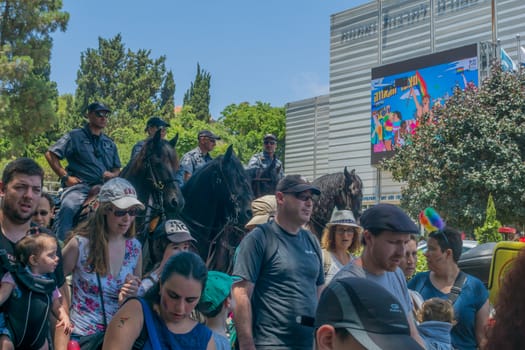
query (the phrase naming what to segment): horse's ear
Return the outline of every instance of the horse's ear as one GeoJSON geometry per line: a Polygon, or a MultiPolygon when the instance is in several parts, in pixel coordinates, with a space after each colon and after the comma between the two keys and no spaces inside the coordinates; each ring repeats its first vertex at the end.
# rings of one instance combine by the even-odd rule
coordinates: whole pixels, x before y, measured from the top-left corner
{"type": "Polygon", "coordinates": [[[175,148],[178,141],[179,135],[179,133],[177,133],[170,141],[169,139],[169,144],[173,147],[171,148],[175,148]]]}
{"type": "Polygon", "coordinates": [[[154,143],[158,143],[161,139],[161,129],[159,128],[155,133],[154,138],[153,136],[154,143]]]}
{"type": "Polygon", "coordinates": [[[223,161],[225,162],[229,162],[231,160],[233,152],[233,145],[230,145],[227,150],[224,156],[223,161]]]}
{"type": "Polygon", "coordinates": [[[350,175],[348,172],[347,167],[346,165],[344,168],[344,174],[347,179],[350,175]]]}

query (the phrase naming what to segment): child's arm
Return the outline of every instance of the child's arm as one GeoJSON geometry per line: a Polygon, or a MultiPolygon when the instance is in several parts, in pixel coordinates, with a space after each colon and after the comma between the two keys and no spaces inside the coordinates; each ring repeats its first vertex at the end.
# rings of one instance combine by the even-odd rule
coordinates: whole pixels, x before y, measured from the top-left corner
{"type": "Polygon", "coordinates": [[[71,333],[73,328],[73,324],[71,322],[67,311],[64,307],[62,303],[60,302],[60,298],[54,298],[53,300],[52,311],[54,315],[57,319],[58,321],[56,325],[57,328],[62,327],[64,327],[64,332],[66,335],[71,333]]]}
{"type": "Polygon", "coordinates": [[[3,305],[7,299],[8,299],[12,292],[15,286],[15,283],[12,276],[8,271],[3,277],[1,281],[0,288],[0,305],[3,305]]]}

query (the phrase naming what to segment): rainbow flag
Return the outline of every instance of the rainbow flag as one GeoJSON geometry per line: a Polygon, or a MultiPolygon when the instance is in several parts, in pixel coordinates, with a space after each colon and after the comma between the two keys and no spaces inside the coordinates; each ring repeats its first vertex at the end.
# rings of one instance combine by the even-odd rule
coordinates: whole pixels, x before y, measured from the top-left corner
{"type": "Polygon", "coordinates": [[[421,97],[426,96],[428,95],[428,91],[426,83],[423,78],[418,71],[416,71],[416,75],[418,80],[418,84],[421,95],[421,97]]]}

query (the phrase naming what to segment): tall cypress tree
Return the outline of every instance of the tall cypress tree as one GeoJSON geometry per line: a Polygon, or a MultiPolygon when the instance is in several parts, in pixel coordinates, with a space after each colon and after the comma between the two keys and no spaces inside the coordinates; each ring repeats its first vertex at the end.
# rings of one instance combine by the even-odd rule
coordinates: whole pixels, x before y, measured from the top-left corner
{"type": "Polygon", "coordinates": [[[194,82],[191,83],[190,87],[185,94],[183,102],[184,106],[191,106],[191,111],[195,114],[196,118],[202,121],[209,122],[211,118],[209,110],[210,100],[210,90],[211,74],[201,69],[199,63],[197,63],[197,73],[194,82]]]}

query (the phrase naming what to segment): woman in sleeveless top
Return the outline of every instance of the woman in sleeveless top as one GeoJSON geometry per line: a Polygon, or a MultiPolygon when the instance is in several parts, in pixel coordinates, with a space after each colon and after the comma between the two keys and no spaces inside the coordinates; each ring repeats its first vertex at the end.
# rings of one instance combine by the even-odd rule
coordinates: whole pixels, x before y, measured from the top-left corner
{"type": "Polygon", "coordinates": [[[128,298],[136,295],[139,287],[142,265],[141,245],[135,237],[135,217],[145,206],[137,199],[135,190],[129,182],[121,178],[114,178],[105,183],[101,188],[98,199],[99,205],[94,214],[86,221],[80,224],[72,233],[63,250],[64,270],[65,275],[72,273],[72,295],[70,317],[74,325],[72,339],[104,331],[107,325],[122,303],[128,298]]]}
{"type": "Polygon", "coordinates": [[[191,252],[182,252],[169,258],[161,272],[160,281],[146,293],[143,300],[131,299],[122,306],[110,323],[105,336],[103,350],[127,350],[139,348],[150,350],[168,349],[173,350],[185,349],[200,350],[216,350],[211,330],[204,325],[193,320],[190,316],[199,301],[205,286],[207,278],[207,268],[199,256],[191,252]],[[150,324],[146,323],[147,314],[151,315],[150,324]],[[151,328],[155,335],[149,334],[151,328]]]}

